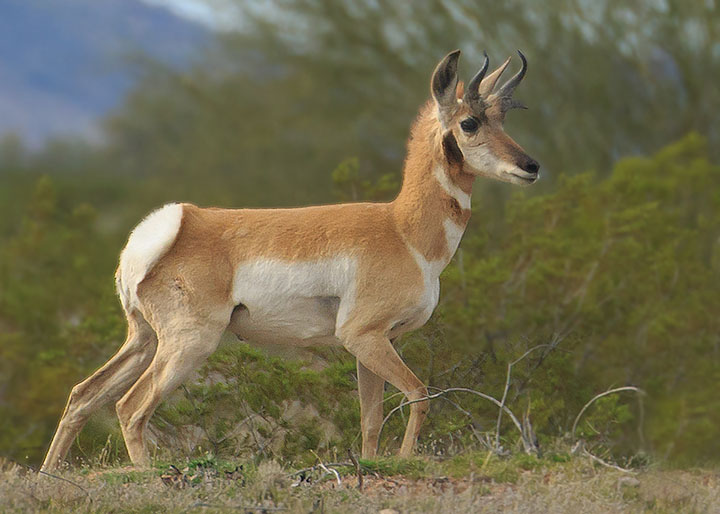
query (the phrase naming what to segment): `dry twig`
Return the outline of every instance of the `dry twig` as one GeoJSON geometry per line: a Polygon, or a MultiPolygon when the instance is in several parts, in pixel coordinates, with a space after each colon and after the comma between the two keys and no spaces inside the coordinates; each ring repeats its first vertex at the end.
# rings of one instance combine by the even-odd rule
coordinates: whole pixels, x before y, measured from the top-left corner
{"type": "Polygon", "coordinates": [[[358,478],[358,490],[362,492],[363,486],[363,478],[359,463],[352,451],[348,447],[348,455],[355,468],[356,473],[358,478]]]}
{"type": "Polygon", "coordinates": [[[646,394],[644,391],[634,386],[623,386],[625,387],[614,388],[598,394],[585,404],[575,419],[571,431],[571,435],[572,441],[575,441],[575,435],[577,426],[581,418],[584,413],[590,406],[593,403],[600,398],[612,394],[624,391],[635,391],[638,395],[643,396],[646,394]]]}
{"type": "Polygon", "coordinates": [[[338,486],[341,486],[342,484],[339,474],[336,470],[332,468],[328,468],[322,461],[318,455],[312,450],[309,451],[315,456],[318,461],[318,466],[324,471],[328,474],[334,474],[337,481],[338,486]]]}
{"type": "MultiPolygon", "coordinates": [[[[585,404],[575,419],[571,431],[571,435],[572,441],[575,441],[575,435],[578,423],[586,410],[598,399],[615,393],[626,391],[632,391],[638,394],[640,398],[646,394],[643,390],[633,386],[626,386],[610,389],[598,394],[585,404]]],[[[606,467],[626,473],[635,473],[635,472],[604,460],[588,451],[584,446],[584,442],[581,440],[576,443],[574,450],[576,452],[578,448],[582,448],[582,453],[596,462],[606,467]]],[[[640,404],[642,407],[642,402],[640,404]]]]}
{"type": "Polygon", "coordinates": [[[93,500],[89,492],[84,488],[75,482],[70,480],[41,470],[37,470],[29,465],[10,460],[10,461],[16,464],[24,467],[35,473],[51,477],[52,478],[69,483],[79,489],[87,496],[88,500],[89,500],[91,504],[93,500]]]}
{"type": "MultiPolygon", "coordinates": [[[[500,444],[500,432],[502,416],[510,386],[512,367],[516,364],[520,362],[537,349],[539,349],[554,346],[550,344],[542,344],[531,348],[525,352],[521,357],[509,363],[508,362],[505,386],[502,398],[500,404],[496,426],[495,443],[495,447],[496,451],[499,450],[500,444]]],[[[524,433],[521,429],[522,439],[526,452],[533,448],[531,442],[527,441],[524,433]]]]}
{"type": "Polygon", "coordinates": [[[486,394],[472,389],[459,387],[443,389],[436,393],[414,400],[408,400],[403,402],[399,405],[391,410],[384,419],[381,425],[378,437],[378,446],[380,439],[380,435],[390,417],[397,411],[408,405],[419,402],[438,398],[452,392],[463,392],[470,393],[485,399],[493,403],[507,413],[523,439],[524,433],[522,425],[512,411],[495,398],[486,394]]]}
{"type": "MultiPolygon", "coordinates": [[[[306,473],[317,470],[319,468],[321,468],[320,464],[300,469],[290,474],[291,477],[297,476],[306,473]]],[[[352,462],[335,462],[331,463],[324,464],[328,467],[352,467],[354,466],[352,462]]]]}
{"type": "Polygon", "coordinates": [[[618,466],[618,465],[607,462],[600,458],[594,455],[585,449],[583,447],[583,454],[590,458],[594,461],[597,462],[603,466],[623,472],[623,473],[636,474],[635,471],[618,466]]]}

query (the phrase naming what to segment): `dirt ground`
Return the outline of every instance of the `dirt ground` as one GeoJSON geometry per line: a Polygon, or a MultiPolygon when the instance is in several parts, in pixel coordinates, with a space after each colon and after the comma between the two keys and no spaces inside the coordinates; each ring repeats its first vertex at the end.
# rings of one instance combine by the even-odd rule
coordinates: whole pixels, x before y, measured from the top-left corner
{"type": "Polygon", "coordinates": [[[0,473],[0,512],[261,512],[344,513],[348,512],[396,514],[417,512],[440,513],[454,512],[563,513],[720,513],[720,471],[706,470],[687,471],[652,469],[629,473],[607,468],[584,458],[569,462],[526,470],[506,467],[503,473],[472,471],[466,476],[450,476],[439,474],[437,469],[423,469],[422,476],[388,475],[366,470],[362,475],[362,490],[355,470],[344,468],[337,474],[317,468],[301,473],[286,469],[276,462],[265,462],[248,472],[238,467],[233,470],[173,468],[136,471],[126,467],[68,469],[53,476],[44,476],[7,462],[0,473]]]}

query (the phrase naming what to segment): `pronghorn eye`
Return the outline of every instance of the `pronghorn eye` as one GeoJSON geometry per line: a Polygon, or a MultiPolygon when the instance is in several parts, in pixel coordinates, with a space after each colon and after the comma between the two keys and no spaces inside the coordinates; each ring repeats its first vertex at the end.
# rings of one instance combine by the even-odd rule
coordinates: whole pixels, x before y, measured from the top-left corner
{"type": "Polygon", "coordinates": [[[474,117],[469,117],[461,122],[460,125],[463,131],[469,133],[475,132],[478,128],[478,122],[474,117]]]}

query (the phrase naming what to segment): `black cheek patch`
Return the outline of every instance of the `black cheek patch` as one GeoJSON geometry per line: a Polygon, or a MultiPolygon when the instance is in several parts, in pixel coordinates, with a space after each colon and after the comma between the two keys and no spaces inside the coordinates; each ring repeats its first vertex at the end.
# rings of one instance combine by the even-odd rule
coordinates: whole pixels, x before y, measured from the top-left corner
{"type": "Polygon", "coordinates": [[[442,145],[444,154],[449,164],[458,164],[463,163],[464,157],[462,153],[452,132],[453,131],[447,131],[443,138],[442,145]]]}

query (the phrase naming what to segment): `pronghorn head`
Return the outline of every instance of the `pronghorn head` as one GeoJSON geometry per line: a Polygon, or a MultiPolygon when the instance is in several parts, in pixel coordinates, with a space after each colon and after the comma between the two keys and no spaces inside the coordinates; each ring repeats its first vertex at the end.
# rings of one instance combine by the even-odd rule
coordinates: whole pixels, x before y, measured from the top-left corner
{"type": "Polygon", "coordinates": [[[457,94],[457,63],[461,51],[457,50],[447,55],[438,65],[432,77],[431,88],[443,134],[442,146],[447,158],[461,163],[464,171],[476,175],[480,175],[515,184],[526,185],[534,183],[539,177],[539,163],[532,158],[511,138],[504,132],[503,123],[507,111],[514,108],[527,108],[512,98],[513,91],[523,78],[527,69],[527,62],[523,54],[518,51],[522,64],[521,70],[501,86],[495,89],[496,83],[509,64],[510,58],[486,77],[489,63],[487,54],[480,70],[469,82],[461,99],[457,94]]]}

